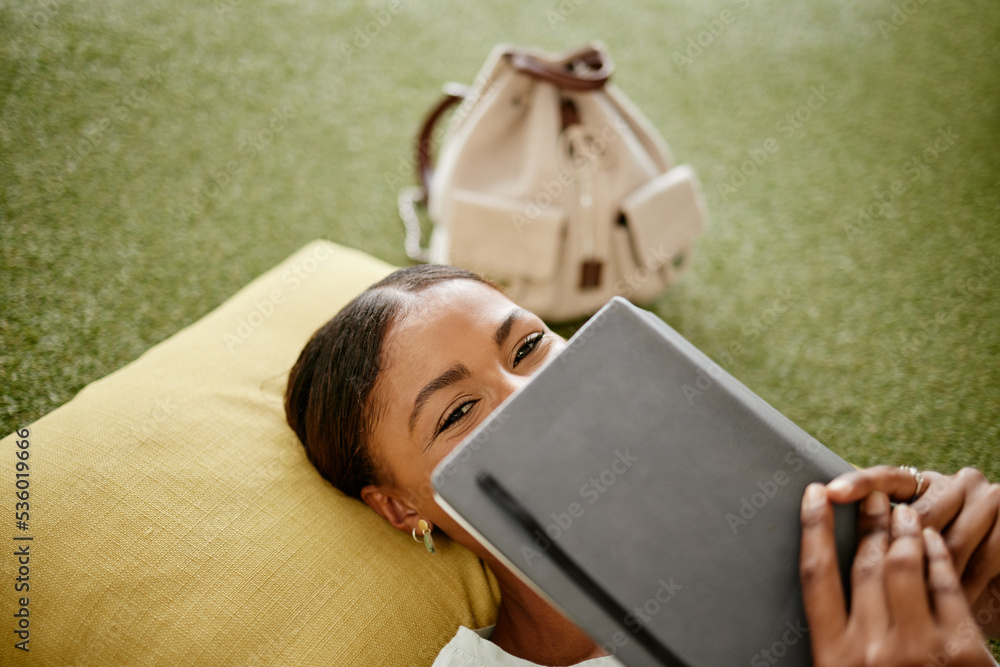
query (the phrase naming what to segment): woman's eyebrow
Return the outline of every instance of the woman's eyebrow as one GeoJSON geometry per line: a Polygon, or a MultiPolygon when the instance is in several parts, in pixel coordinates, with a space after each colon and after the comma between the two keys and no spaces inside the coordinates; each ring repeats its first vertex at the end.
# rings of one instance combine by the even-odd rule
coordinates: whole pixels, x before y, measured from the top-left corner
{"type": "Polygon", "coordinates": [[[415,400],[414,407],[409,420],[409,430],[412,435],[421,410],[432,394],[469,377],[472,374],[464,364],[459,363],[454,366],[427,384],[418,394],[415,400]]]}
{"type": "Polygon", "coordinates": [[[520,319],[526,315],[526,311],[520,308],[515,308],[504,319],[495,332],[495,340],[498,347],[502,349],[510,333],[512,328],[516,321],[520,319]]]}

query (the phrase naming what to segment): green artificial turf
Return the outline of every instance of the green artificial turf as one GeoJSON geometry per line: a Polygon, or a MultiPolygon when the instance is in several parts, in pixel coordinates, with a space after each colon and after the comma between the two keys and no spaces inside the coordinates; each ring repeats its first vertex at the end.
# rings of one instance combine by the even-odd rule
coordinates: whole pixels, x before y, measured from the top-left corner
{"type": "Polygon", "coordinates": [[[411,181],[411,142],[420,120],[446,80],[471,81],[493,44],[504,41],[560,50],[601,38],[617,63],[615,81],[661,130],[679,161],[693,164],[702,178],[712,219],[691,272],[655,303],[655,311],[749,386],[854,464],[903,463],[947,471],[972,463],[1000,480],[1000,6],[993,0],[762,1],[467,3],[438,0],[255,2],[5,0],[0,3],[0,290],[0,433],[26,425],[202,315],[310,239],[323,237],[403,265],[402,232],[394,205],[400,181],[411,181]],[[759,166],[746,162],[769,142],[773,150],[759,166]]]}

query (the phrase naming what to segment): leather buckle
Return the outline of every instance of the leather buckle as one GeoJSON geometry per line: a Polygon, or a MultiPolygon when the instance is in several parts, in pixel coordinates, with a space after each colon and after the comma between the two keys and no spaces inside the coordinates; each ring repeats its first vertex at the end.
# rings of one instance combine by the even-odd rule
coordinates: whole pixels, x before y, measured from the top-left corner
{"type": "Polygon", "coordinates": [[[601,261],[593,259],[583,261],[581,266],[580,289],[591,289],[599,287],[601,283],[601,276],[603,265],[601,261]]]}

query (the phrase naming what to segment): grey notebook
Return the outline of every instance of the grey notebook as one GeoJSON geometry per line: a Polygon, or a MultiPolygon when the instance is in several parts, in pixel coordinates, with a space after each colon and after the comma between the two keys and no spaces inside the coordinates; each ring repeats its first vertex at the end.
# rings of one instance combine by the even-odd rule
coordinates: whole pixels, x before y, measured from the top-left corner
{"type": "MultiPolygon", "coordinates": [[[[436,468],[432,478],[438,502],[519,574],[626,665],[811,665],[809,641],[798,576],[800,500],[805,486],[812,481],[827,481],[852,467],[732,377],[654,315],[616,297],[576,333],[565,350],[539,371],[530,383],[509,398],[436,468]]],[[[837,508],[838,552],[845,582],[856,544],[855,506],[837,508]]]]}

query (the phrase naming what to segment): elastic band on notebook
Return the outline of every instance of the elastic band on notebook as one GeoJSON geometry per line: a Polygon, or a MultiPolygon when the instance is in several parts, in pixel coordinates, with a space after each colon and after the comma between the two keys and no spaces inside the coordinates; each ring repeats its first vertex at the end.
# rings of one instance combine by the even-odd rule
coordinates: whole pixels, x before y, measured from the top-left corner
{"type": "MultiPolygon", "coordinates": [[[[599,584],[565,553],[555,541],[550,541],[551,546],[545,551],[553,562],[568,576],[596,603],[624,629],[633,634],[638,642],[663,664],[669,667],[687,667],[684,663],[641,624],[634,628],[626,625],[625,620],[629,613],[599,584]]],[[[510,493],[489,473],[481,472],[476,477],[477,484],[501,509],[518,523],[532,536],[545,536],[544,529],[510,493]]]]}

